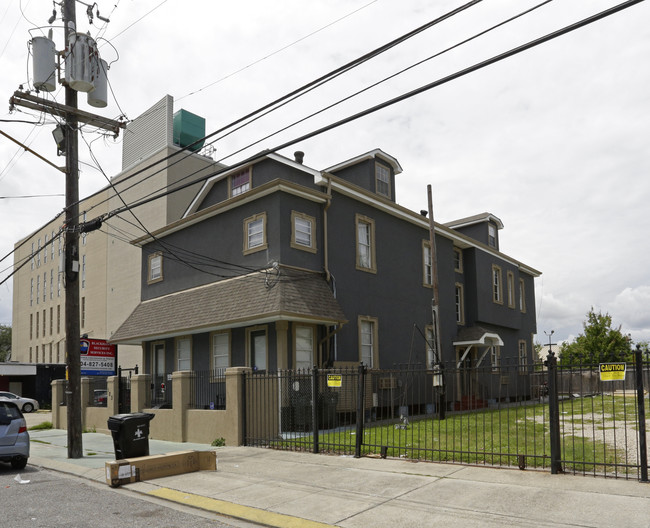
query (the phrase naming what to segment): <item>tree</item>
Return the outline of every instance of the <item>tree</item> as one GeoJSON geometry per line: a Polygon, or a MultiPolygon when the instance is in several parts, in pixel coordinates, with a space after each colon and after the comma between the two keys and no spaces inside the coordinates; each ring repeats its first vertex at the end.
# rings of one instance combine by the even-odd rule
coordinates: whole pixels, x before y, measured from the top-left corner
{"type": "Polygon", "coordinates": [[[562,344],[559,351],[560,364],[594,364],[607,362],[632,361],[631,339],[630,335],[624,335],[621,331],[621,327],[612,328],[612,317],[607,313],[595,313],[592,306],[587,315],[587,319],[583,324],[583,332],[574,341],[562,344]]]}
{"type": "Polygon", "coordinates": [[[5,325],[0,325],[0,362],[6,361],[10,358],[11,354],[12,330],[11,326],[5,325]]]}

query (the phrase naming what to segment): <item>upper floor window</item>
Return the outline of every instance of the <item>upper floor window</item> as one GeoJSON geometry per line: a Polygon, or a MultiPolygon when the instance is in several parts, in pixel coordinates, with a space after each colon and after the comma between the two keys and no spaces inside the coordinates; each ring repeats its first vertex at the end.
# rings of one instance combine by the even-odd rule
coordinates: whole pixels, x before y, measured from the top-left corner
{"type": "Polygon", "coordinates": [[[86,276],[86,255],[82,255],[82,266],[81,281],[81,285],[82,289],[85,288],[86,276]]]}
{"type": "Polygon", "coordinates": [[[492,224],[488,224],[488,243],[490,247],[498,248],[497,247],[497,230],[496,226],[492,224]]]}
{"type": "Polygon", "coordinates": [[[359,341],[360,361],[369,368],[378,368],[377,330],[377,318],[359,316],[359,341]]]}
{"type": "Polygon", "coordinates": [[[457,272],[462,273],[463,271],[463,257],[462,250],[458,248],[454,248],[454,270],[457,272]]]}
{"type": "Polygon", "coordinates": [[[526,312],[525,294],[525,290],[524,279],[520,278],[519,283],[520,287],[519,292],[519,308],[521,312],[526,312]]]}
{"type": "Polygon", "coordinates": [[[456,322],[459,324],[464,324],[464,289],[462,284],[456,282],[455,287],[455,300],[456,322]]]}
{"type": "MultiPolygon", "coordinates": [[[[82,245],[85,245],[86,243],[86,237],[87,233],[86,232],[82,232],[84,233],[81,233],[81,237],[82,245]]],[[[82,221],[85,225],[87,218],[87,213],[84,211],[82,215],[82,221]]]]}
{"type": "Polygon", "coordinates": [[[243,170],[230,176],[230,196],[234,197],[246,192],[251,189],[251,168],[247,168],[243,170]]]}
{"type": "Polygon", "coordinates": [[[37,255],[36,253],[37,262],[36,260],[37,267],[40,267],[41,261],[41,239],[39,238],[37,242],[37,255]]]}
{"type": "Polygon", "coordinates": [[[148,260],[148,284],[163,280],[162,257],[162,253],[159,252],[149,255],[148,260]]]}
{"type": "Polygon", "coordinates": [[[32,276],[30,286],[30,306],[34,305],[33,304],[34,292],[34,280],[32,276]]]}
{"type": "Polygon", "coordinates": [[[316,253],[315,232],[315,218],[299,212],[292,211],[292,236],[291,245],[293,248],[300,249],[316,253]]]}
{"type": "Polygon", "coordinates": [[[492,265],[492,284],[493,302],[501,304],[503,303],[502,280],[502,271],[500,267],[496,265],[492,265]]]}
{"type": "Polygon", "coordinates": [[[47,263],[48,252],[47,248],[48,242],[48,236],[46,233],[44,241],[43,264],[47,263]]]}
{"type": "Polygon", "coordinates": [[[515,284],[514,275],[512,271],[507,271],[507,288],[508,308],[515,308],[515,284]]]}
{"type": "Polygon", "coordinates": [[[423,241],[422,246],[423,277],[423,286],[433,286],[433,271],[431,249],[430,243],[427,241],[423,241]]]}
{"type": "Polygon", "coordinates": [[[375,166],[375,174],[376,192],[388,198],[392,197],[391,196],[390,175],[390,169],[382,164],[376,163],[375,166]]]}
{"type": "Polygon", "coordinates": [[[56,232],[52,231],[51,240],[51,258],[52,262],[54,260],[55,252],[54,247],[55,233],[56,232]]]}
{"type": "Polygon", "coordinates": [[[244,255],[268,248],[266,232],[266,213],[260,213],[244,220],[244,255]]]}
{"type": "Polygon", "coordinates": [[[34,268],[35,262],[34,255],[35,257],[34,248],[34,242],[32,242],[31,245],[31,267],[32,271],[34,268]]]}
{"type": "Polygon", "coordinates": [[[356,268],[360,270],[376,273],[375,248],[374,220],[360,215],[356,215],[356,244],[357,248],[356,263],[356,268]]]}

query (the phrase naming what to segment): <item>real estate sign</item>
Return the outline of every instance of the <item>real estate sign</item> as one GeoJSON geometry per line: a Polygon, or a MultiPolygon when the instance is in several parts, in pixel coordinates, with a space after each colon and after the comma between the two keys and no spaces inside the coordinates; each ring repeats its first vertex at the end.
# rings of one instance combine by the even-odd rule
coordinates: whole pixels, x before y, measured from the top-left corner
{"type": "Polygon", "coordinates": [[[117,346],[110,344],[105,340],[83,338],[80,342],[80,361],[81,375],[91,376],[95,375],[108,376],[116,375],[117,346]]]}
{"type": "Polygon", "coordinates": [[[600,375],[600,381],[621,381],[625,380],[626,363],[622,362],[623,363],[602,363],[599,365],[600,375]]]}

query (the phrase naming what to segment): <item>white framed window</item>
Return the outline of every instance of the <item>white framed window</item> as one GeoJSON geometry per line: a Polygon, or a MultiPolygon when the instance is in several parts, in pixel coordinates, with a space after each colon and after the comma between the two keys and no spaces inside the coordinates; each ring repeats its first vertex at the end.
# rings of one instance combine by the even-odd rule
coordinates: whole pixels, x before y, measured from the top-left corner
{"type": "Polygon", "coordinates": [[[378,323],[376,318],[364,316],[359,316],[359,343],[360,361],[369,368],[378,368],[379,364],[378,357],[378,338],[377,331],[378,323]]]}
{"type": "Polygon", "coordinates": [[[500,267],[496,265],[492,265],[492,285],[493,301],[494,303],[503,304],[502,279],[502,271],[500,267]]]}
{"type": "Polygon", "coordinates": [[[389,198],[391,197],[390,172],[390,169],[382,164],[376,162],[375,167],[375,176],[376,192],[379,194],[389,198]]]}
{"type": "Polygon", "coordinates": [[[176,338],[176,365],[177,371],[191,370],[192,366],[191,349],[191,337],[188,336],[176,338]]]}
{"type": "Polygon", "coordinates": [[[211,335],[211,354],[210,359],[212,371],[219,371],[220,374],[224,372],[230,365],[230,334],[227,330],[222,332],[216,332],[211,335]]]}
{"type": "Polygon", "coordinates": [[[424,286],[431,287],[433,284],[433,269],[432,262],[431,247],[429,241],[422,241],[422,250],[423,284],[424,286]]]}
{"type": "Polygon", "coordinates": [[[488,223],[488,245],[491,247],[497,248],[497,230],[496,226],[490,223],[489,225],[488,223]]]}
{"type": "Polygon", "coordinates": [[[528,364],[526,340],[519,340],[518,345],[518,363],[521,370],[525,370],[528,364]]]}
{"type": "Polygon", "coordinates": [[[148,260],[148,284],[158,282],[163,280],[163,261],[162,253],[159,252],[149,255],[148,260]]]}
{"type": "Polygon", "coordinates": [[[249,167],[230,176],[230,196],[234,197],[244,193],[250,190],[251,186],[251,168],[249,167]]]}
{"type": "Polygon", "coordinates": [[[514,273],[511,271],[507,271],[507,291],[508,307],[515,309],[515,286],[514,273]]]}
{"type": "Polygon", "coordinates": [[[291,219],[292,223],[292,234],[291,247],[315,253],[316,252],[315,233],[315,228],[316,222],[314,217],[296,211],[292,211],[291,219]]]}
{"type": "Polygon", "coordinates": [[[490,350],[491,363],[493,372],[494,371],[499,371],[500,365],[500,347],[496,345],[493,345],[490,350]]]}
{"type": "Polygon", "coordinates": [[[458,248],[454,248],[454,270],[459,273],[463,273],[463,257],[462,250],[458,248]]]}
{"type": "Polygon", "coordinates": [[[266,230],[266,213],[260,213],[244,220],[244,255],[268,248],[266,230]]]}
{"type": "Polygon", "coordinates": [[[525,291],[525,286],[524,279],[520,277],[519,284],[519,308],[522,313],[526,313],[525,291]]]}
{"type": "Polygon", "coordinates": [[[267,371],[268,360],[267,353],[268,348],[267,337],[267,330],[266,326],[255,327],[247,328],[246,332],[247,338],[247,366],[249,366],[256,372],[267,371]]]}
{"type": "Polygon", "coordinates": [[[355,218],[356,222],[356,245],[357,249],[356,262],[356,269],[373,273],[376,273],[375,250],[375,245],[374,220],[361,215],[357,214],[355,218]]]}
{"type": "Polygon", "coordinates": [[[455,283],[455,302],[456,322],[461,325],[465,323],[464,312],[464,286],[460,283],[455,283]]]}
{"type": "Polygon", "coordinates": [[[315,356],[314,351],[314,328],[310,326],[295,326],[295,360],[294,365],[295,369],[311,369],[314,365],[314,360],[315,356]]]}

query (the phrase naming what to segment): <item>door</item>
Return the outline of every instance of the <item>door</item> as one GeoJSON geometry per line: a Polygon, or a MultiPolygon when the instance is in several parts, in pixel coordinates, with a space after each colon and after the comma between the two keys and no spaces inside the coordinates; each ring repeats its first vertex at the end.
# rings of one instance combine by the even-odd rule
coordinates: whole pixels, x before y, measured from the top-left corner
{"type": "Polygon", "coordinates": [[[267,371],[267,347],[266,330],[257,330],[250,333],[250,364],[254,372],[267,371]]]}
{"type": "Polygon", "coordinates": [[[152,345],[151,360],[152,386],[152,404],[159,404],[165,401],[165,396],[167,389],[165,357],[165,348],[164,343],[155,343],[152,345]]]}

